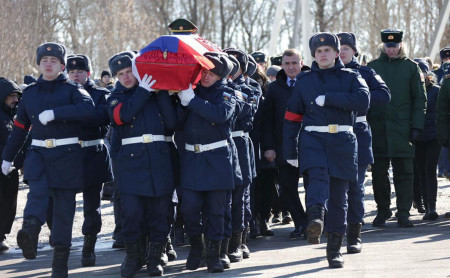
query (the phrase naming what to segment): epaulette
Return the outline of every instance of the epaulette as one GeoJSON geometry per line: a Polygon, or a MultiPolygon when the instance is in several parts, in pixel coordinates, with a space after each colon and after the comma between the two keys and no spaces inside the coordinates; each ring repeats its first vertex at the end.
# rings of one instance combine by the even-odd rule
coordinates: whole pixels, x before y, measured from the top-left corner
{"type": "Polygon", "coordinates": [[[311,70],[306,70],[308,71],[301,71],[296,77],[297,81],[300,77],[301,78],[311,73],[311,70]]]}
{"type": "Polygon", "coordinates": [[[360,65],[359,69],[360,71],[371,72],[373,71],[373,69],[369,67],[360,65]]]}
{"type": "Polygon", "coordinates": [[[66,82],[65,83],[70,85],[78,87],[78,86],[82,87],[80,84],[74,81],[70,80],[66,80],[66,82]]]}

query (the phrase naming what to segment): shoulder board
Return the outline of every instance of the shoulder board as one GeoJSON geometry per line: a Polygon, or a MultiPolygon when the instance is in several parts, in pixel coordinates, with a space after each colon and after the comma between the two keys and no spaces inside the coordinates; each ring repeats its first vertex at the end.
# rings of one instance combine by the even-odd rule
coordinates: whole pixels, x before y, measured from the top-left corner
{"type": "Polygon", "coordinates": [[[223,92],[223,99],[226,100],[230,100],[232,96],[232,95],[226,92],[223,92]]]}
{"type": "Polygon", "coordinates": [[[308,71],[303,71],[298,74],[296,78],[298,81],[298,79],[307,75],[311,73],[311,70],[306,70],[308,71]]]}
{"type": "Polygon", "coordinates": [[[92,88],[98,91],[101,91],[102,93],[109,94],[110,92],[109,90],[103,87],[101,87],[96,85],[95,84],[92,88]]]}
{"type": "Polygon", "coordinates": [[[361,66],[360,64],[359,69],[360,71],[371,72],[373,71],[373,69],[367,66],[361,66]]]}
{"type": "Polygon", "coordinates": [[[79,83],[69,80],[68,79],[65,83],[70,85],[78,87],[78,86],[82,87],[79,83]]]}

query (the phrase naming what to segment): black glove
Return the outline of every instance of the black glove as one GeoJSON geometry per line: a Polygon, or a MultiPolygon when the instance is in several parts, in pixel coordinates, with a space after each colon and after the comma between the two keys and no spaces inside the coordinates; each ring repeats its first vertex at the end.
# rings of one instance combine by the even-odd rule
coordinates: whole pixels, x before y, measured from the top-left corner
{"type": "Polygon", "coordinates": [[[419,138],[421,134],[421,130],[414,128],[413,127],[410,131],[410,142],[415,143],[419,138]]]}

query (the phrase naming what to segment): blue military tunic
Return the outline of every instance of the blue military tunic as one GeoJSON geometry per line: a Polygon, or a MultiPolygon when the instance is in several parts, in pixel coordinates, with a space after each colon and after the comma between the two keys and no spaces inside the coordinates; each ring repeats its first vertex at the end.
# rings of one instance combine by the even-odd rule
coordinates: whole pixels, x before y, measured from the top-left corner
{"type": "MultiPolygon", "coordinates": [[[[87,121],[82,121],[82,132],[79,140],[86,141],[95,140],[104,138],[108,130],[109,124],[109,119],[106,107],[106,95],[109,94],[109,91],[101,87],[96,86],[94,82],[89,78],[84,87],[94,101],[95,109],[95,117],[87,121]]],[[[104,144],[93,146],[83,148],[84,169],[85,179],[85,186],[97,186],[110,181],[113,179],[111,164],[108,150],[104,144]]]]}
{"type": "Polygon", "coordinates": [[[114,127],[115,145],[121,145],[116,157],[117,165],[117,176],[118,186],[120,194],[153,197],[159,197],[173,193],[175,181],[169,146],[166,141],[156,141],[149,143],[138,143],[122,145],[122,139],[141,136],[145,134],[164,135],[167,130],[174,130],[176,123],[176,110],[171,104],[170,96],[165,92],[161,93],[149,92],[138,86],[128,89],[119,83],[108,99],[108,112],[111,122],[114,127]]]}
{"type": "MultiPolygon", "coordinates": [[[[384,105],[390,102],[390,91],[380,76],[376,74],[374,70],[368,67],[359,65],[355,57],[353,57],[352,61],[344,66],[358,71],[363,79],[365,80],[370,91],[370,106],[384,105]]],[[[374,160],[372,149],[372,139],[371,130],[367,120],[360,122],[356,122],[354,125],[354,132],[357,138],[358,146],[358,164],[361,165],[373,164],[374,160]]],[[[367,115],[367,110],[365,111],[358,111],[357,116],[359,117],[367,115]]]]}
{"type": "MultiPolygon", "coordinates": [[[[226,86],[226,80],[222,79],[207,88],[198,84],[195,90],[195,96],[190,102],[187,108],[181,107],[179,109],[180,115],[183,119],[185,142],[192,145],[197,144],[208,144],[230,139],[231,133],[231,126],[233,114],[235,109],[236,101],[232,96],[233,90],[226,86]]],[[[228,146],[198,153],[187,151],[183,154],[181,164],[181,188],[196,191],[231,190],[234,188],[232,147],[228,146]]]]}
{"type": "Polygon", "coordinates": [[[353,132],[341,132],[333,133],[311,132],[305,131],[304,127],[311,126],[327,126],[331,124],[353,126],[356,111],[366,111],[369,104],[369,94],[367,86],[360,74],[349,69],[345,69],[340,59],[336,59],[336,63],[334,67],[327,69],[319,69],[317,62],[313,62],[311,71],[300,73],[291,96],[288,102],[287,107],[284,126],[283,151],[285,159],[297,159],[297,151],[298,139],[300,143],[300,172],[302,173],[311,168],[327,168],[331,177],[353,181],[357,179],[357,146],[356,137],[353,132]],[[320,95],[325,95],[325,103],[323,107],[317,105],[315,99],[320,95]],[[303,127],[299,136],[301,117],[303,121],[303,127]]]}
{"type": "MultiPolygon", "coordinates": [[[[65,74],[60,74],[55,80],[49,81],[40,78],[24,90],[13,129],[2,156],[2,160],[11,161],[24,142],[27,133],[31,126],[31,138],[39,140],[72,138],[81,135],[81,127],[79,121],[92,119],[94,112],[94,104],[88,93],[78,84],[69,80],[65,74]],[[44,125],[39,121],[39,114],[45,110],[53,110],[55,119],[44,125]]],[[[77,144],[64,145],[52,148],[39,147],[31,145],[27,152],[24,164],[24,179],[32,181],[40,179],[45,172],[48,187],[80,190],[84,184],[81,145],[77,144]]]]}

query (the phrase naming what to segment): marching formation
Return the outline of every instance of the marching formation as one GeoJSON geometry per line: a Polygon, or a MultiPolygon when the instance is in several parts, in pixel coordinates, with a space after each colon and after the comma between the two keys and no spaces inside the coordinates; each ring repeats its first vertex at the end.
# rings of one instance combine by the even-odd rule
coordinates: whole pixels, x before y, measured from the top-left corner
{"type": "MultiPolygon", "coordinates": [[[[3,101],[1,116],[6,125],[1,127],[2,172],[0,176],[0,252],[7,251],[5,235],[9,234],[15,216],[20,168],[29,187],[22,228],[17,235],[17,242],[25,259],[36,259],[40,228],[46,223],[51,230],[50,243],[54,249],[51,277],[67,277],[77,193],[83,193],[84,220],[82,230],[84,237],[81,265],[87,267],[96,265],[95,245],[102,226],[101,209],[102,187],[114,182],[114,211],[116,223],[113,248],[125,248],[126,256],[121,266],[121,277],[133,277],[145,265],[149,276],[162,276],[168,260],[177,259],[172,243],[183,244],[186,234],[191,248],[185,266],[191,271],[206,266],[208,273],[220,272],[251,256],[246,240],[264,236],[274,236],[268,221],[295,224],[289,238],[304,238],[311,244],[319,244],[324,233],[327,239],[326,256],[330,268],[341,268],[345,264],[340,249],[346,236],[348,254],[362,252],[361,228],[364,222],[364,181],[367,169],[371,166],[377,214],[372,226],[382,227],[393,214],[390,207],[389,168],[392,164],[397,203],[396,215],[399,227],[413,227],[409,212],[413,203],[424,208],[424,220],[436,220],[437,179],[436,170],[442,146],[448,147],[450,139],[450,94],[450,48],[441,49],[442,65],[435,76],[427,59],[410,60],[406,55],[402,30],[381,30],[380,56],[366,65],[359,64],[357,40],[353,33],[317,33],[309,39],[310,55],[315,59],[311,66],[304,65],[300,51],[288,48],[281,56],[271,58],[270,68],[263,52],[248,53],[236,48],[203,52],[203,65],[197,80],[179,92],[155,89],[158,80],[150,74],[139,75],[136,63],[139,52],[123,51],[109,58],[109,71],[104,71],[98,84],[91,78],[91,60],[84,54],[67,55],[65,46],[57,43],[45,43],[37,47],[37,60],[40,76],[23,89],[10,79],[0,78],[0,96],[3,101]],[[298,196],[299,177],[303,177],[306,195],[304,205],[298,196]]],[[[188,20],[178,18],[168,26],[176,36],[194,36],[198,28],[188,20]]]]}

